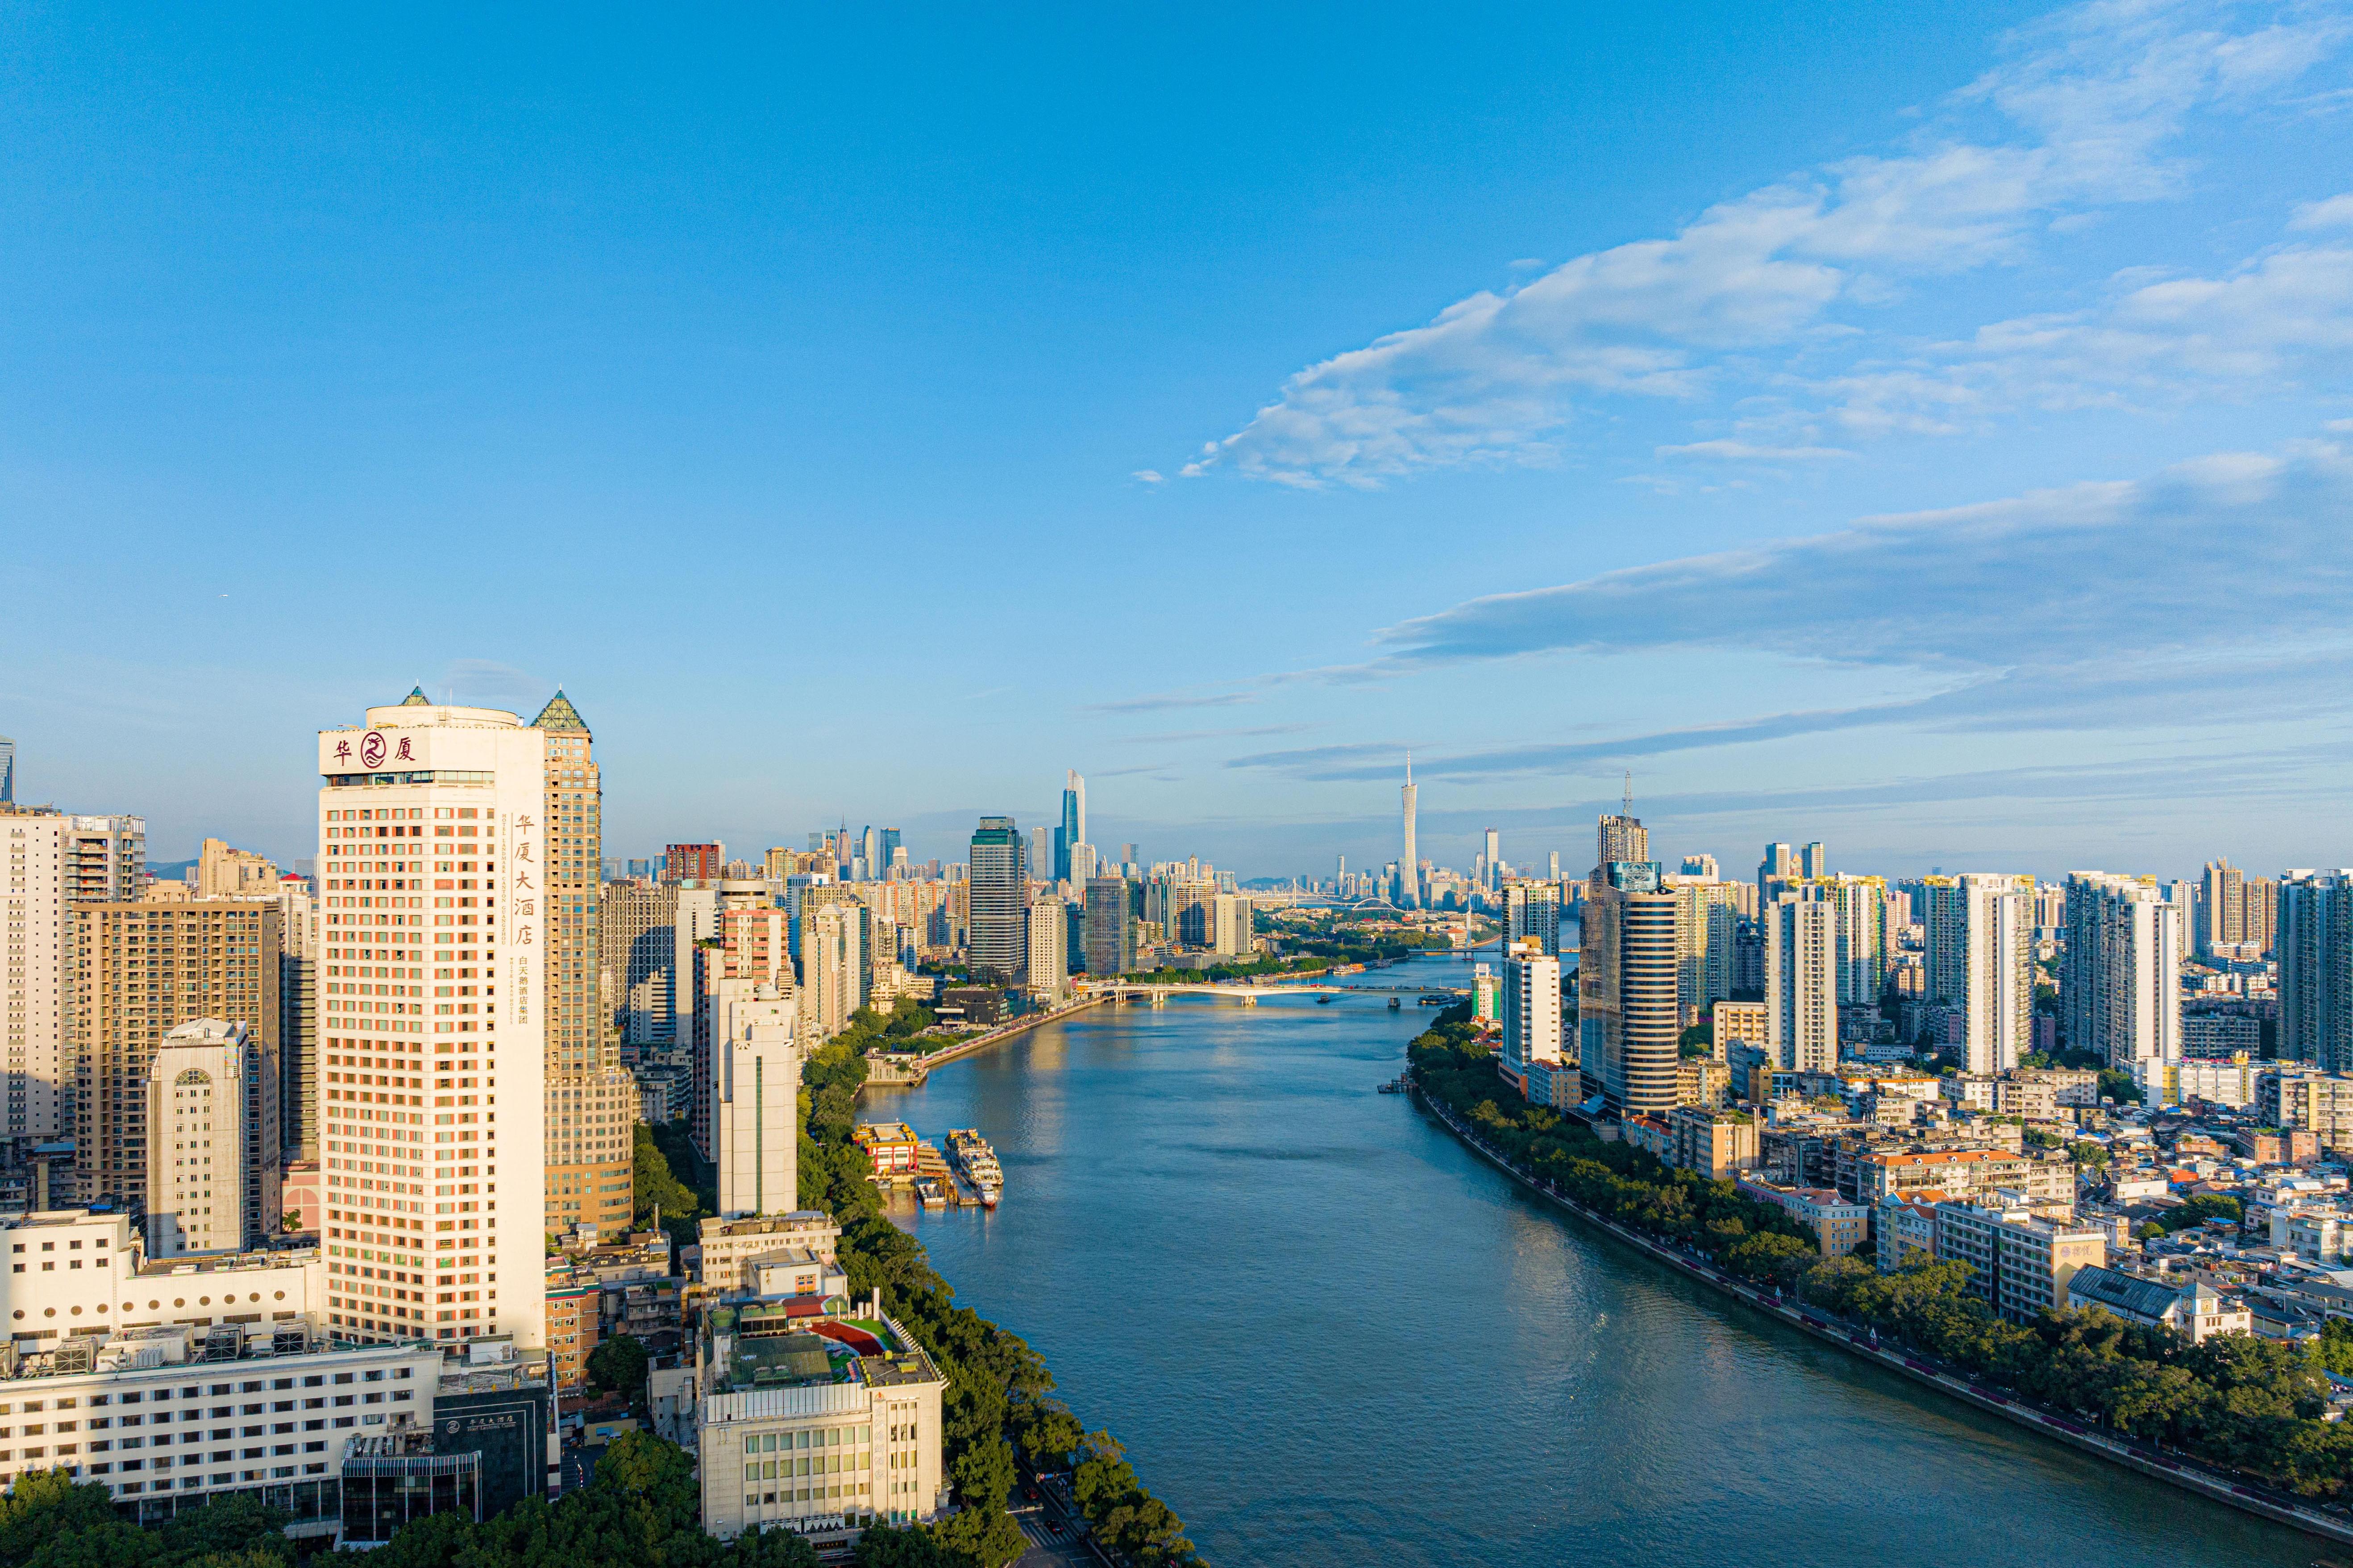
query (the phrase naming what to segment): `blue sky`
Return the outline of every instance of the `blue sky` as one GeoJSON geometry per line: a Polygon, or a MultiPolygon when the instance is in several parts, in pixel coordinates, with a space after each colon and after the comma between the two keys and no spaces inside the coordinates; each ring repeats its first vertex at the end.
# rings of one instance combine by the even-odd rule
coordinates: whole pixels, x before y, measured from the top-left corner
{"type": "Polygon", "coordinates": [[[1393,856],[1398,763],[1414,748],[1428,852],[1460,865],[1490,824],[1514,859],[1588,860],[1592,817],[1629,768],[1661,854],[1706,849],[1744,868],[1767,838],[1827,839],[1841,868],[2188,869],[2219,853],[2253,867],[2346,863],[2348,500],[2353,500],[2353,9],[2185,5],[1608,7],[828,13],[510,12],[15,7],[0,22],[0,731],[18,739],[23,795],[147,816],[159,860],[212,832],[285,857],[308,853],[310,733],[410,687],[532,710],[561,681],[598,731],[614,857],[710,835],[751,851],[838,819],[901,825],[917,855],[955,854],[978,811],[1046,820],[1065,766],[1089,773],[1095,838],[1275,874],[1393,856]]]}

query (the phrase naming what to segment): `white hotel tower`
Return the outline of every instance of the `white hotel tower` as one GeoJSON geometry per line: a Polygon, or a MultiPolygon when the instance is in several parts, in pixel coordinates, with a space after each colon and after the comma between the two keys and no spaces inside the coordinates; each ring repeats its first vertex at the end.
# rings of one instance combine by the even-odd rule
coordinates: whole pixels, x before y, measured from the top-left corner
{"type": "Polygon", "coordinates": [[[316,1088],[330,1329],[361,1341],[512,1334],[520,1347],[543,1348],[544,806],[546,733],[501,710],[433,705],[418,689],[399,705],[369,709],[364,725],[321,731],[316,1088]]]}

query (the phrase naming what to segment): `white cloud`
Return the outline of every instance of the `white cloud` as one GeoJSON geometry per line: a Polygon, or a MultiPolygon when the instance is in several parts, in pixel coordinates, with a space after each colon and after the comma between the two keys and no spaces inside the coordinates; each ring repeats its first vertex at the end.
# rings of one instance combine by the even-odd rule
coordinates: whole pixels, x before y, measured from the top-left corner
{"type": "MultiPolygon", "coordinates": [[[[1469,295],[1429,321],[1299,371],[1243,429],[1204,447],[1185,476],[1228,465],[1250,477],[1299,486],[1370,485],[1434,467],[1477,462],[1550,462],[1580,405],[1602,398],[1695,399],[1728,377],[1719,355],[1815,346],[1837,330],[1833,309],[1889,299],[1902,283],[2023,258],[2042,225],[2086,205],[2157,198],[2181,188],[2182,168],[2159,155],[2197,108],[2248,105],[2291,80],[2340,43],[2346,24],[2328,16],[2231,30],[2213,6],[2102,3],[2068,11],[2021,37],[2024,52],[1957,94],[1907,151],[1846,160],[1713,206],[1672,238],[1639,241],[1579,257],[1519,287],[1469,295]],[[1970,140],[1957,121],[1989,106],[2006,121],[2005,136],[1970,140]]],[[[1952,428],[1929,386],[1906,398],[1867,380],[1846,409],[1851,428],[1952,428]]]]}
{"type": "Polygon", "coordinates": [[[1165,482],[1164,477],[1159,471],[1149,468],[1134,470],[1132,477],[1147,484],[1157,485],[1165,482]]]}
{"type": "Polygon", "coordinates": [[[1733,461],[1808,461],[1852,458],[1856,454],[1844,448],[1813,446],[1760,446],[1735,439],[1717,439],[1676,446],[1662,446],[1654,449],[1657,457],[1733,461]]]}
{"type": "Polygon", "coordinates": [[[2186,463],[2145,480],[2086,483],[1974,506],[1862,520],[1839,531],[1630,569],[1554,587],[1481,598],[1383,632],[1389,668],[1548,652],[1624,654],[1676,647],[1734,647],[1792,658],[1978,676],[2029,665],[2073,668],[2079,662],[2188,658],[2202,650],[2255,646],[2267,653],[2342,638],[2344,597],[2353,582],[2353,535],[2341,522],[2353,500],[2353,459],[2337,445],[2313,441],[2275,455],[2232,452],[2186,463]],[[2212,615],[2214,579],[2198,562],[2228,562],[2232,614],[2212,615]]]}
{"type": "Polygon", "coordinates": [[[2296,231],[2353,226],[2353,194],[2344,194],[2321,201],[2303,204],[2295,208],[2288,226],[2296,231]]]}

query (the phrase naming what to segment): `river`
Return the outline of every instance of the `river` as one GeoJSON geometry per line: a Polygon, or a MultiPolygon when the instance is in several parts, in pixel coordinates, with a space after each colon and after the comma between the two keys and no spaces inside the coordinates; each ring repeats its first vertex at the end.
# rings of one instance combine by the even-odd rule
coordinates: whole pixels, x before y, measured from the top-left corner
{"type": "MultiPolygon", "coordinates": [[[[1093,1009],[936,1072],[922,1089],[869,1091],[860,1114],[904,1117],[927,1139],[969,1125],[994,1142],[1008,1176],[999,1209],[900,1214],[965,1303],[1031,1342],[1081,1420],[1121,1438],[1143,1478],[1220,1568],[1386,1564],[1852,1564],[1883,1568],[1894,1551],[1941,1563],[2304,1567],[2333,1548],[2031,1437],[1763,1319],[1531,1202],[1400,1097],[1377,1094],[1431,1010],[1366,997],[1093,1009]]],[[[1435,958],[1362,977],[1364,984],[1464,982],[1461,962],[1435,958]]]]}

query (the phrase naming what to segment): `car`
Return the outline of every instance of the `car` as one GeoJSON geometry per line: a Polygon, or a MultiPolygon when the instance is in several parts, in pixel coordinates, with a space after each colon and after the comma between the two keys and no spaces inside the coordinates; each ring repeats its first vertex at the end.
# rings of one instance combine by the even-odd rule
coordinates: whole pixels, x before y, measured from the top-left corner
{"type": "Polygon", "coordinates": [[[1025,1499],[1033,1502],[1039,1500],[1039,1493],[1036,1488],[1032,1487],[1024,1489],[1025,1499]]]}

